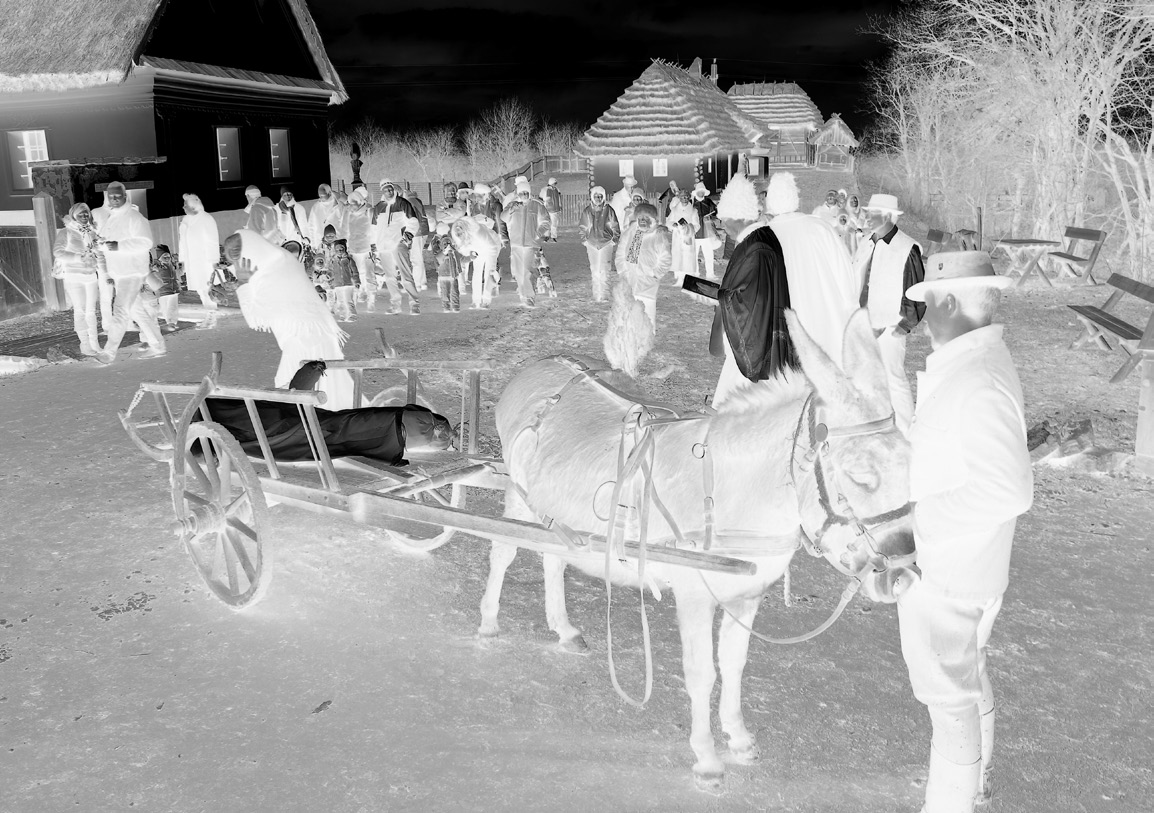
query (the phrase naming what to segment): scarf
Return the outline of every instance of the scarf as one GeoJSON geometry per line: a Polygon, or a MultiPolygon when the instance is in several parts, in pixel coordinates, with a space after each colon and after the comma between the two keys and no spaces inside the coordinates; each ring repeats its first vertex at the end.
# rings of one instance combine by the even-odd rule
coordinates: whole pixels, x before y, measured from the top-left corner
{"type": "Polygon", "coordinates": [[[638,262],[642,239],[644,233],[638,228],[634,234],[632,239],[628,247],[626,255],[626,262],[634,263],[638,262]]]}

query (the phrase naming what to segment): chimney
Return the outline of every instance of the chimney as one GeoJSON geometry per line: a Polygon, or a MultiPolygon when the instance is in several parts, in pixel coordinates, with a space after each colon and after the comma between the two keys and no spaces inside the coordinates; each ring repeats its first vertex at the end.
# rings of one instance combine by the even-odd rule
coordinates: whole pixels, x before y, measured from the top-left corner
{"type": "Polygon", "coordinates": [[[713,58],[712,62],[710,74],[710,78],[713,84],[717,87],[718,81],[718,75],[717,60],[713,58]]]}

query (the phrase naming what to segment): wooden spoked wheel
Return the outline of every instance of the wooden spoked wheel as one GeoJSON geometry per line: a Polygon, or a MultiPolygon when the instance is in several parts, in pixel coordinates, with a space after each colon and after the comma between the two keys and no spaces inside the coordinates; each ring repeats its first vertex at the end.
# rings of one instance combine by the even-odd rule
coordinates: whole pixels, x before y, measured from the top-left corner
{"type": "MultiPolygon", "coordinates": [[[[428,526],[430,531],[429,535],[418,533],[411,533],[390,529],[385,531],[390,538],[412,549],[420,551],[432,551],[449,542],[458,531],[451,529],[435,526],[428,526]]],[[[451,506],[458,508],[464,507],[465,501],[466,486],[458,484],[453,484],[448,499],[451,506]]],[[[426,493],[420,493],[410,498],[430,504],[442,504],[426,493]]],[[[443,497],[444,489],[440,489],[443,497]]]]}
{"type": "Polygon", "coordinates": [[[172,475],[173,504],[178,521],[176,528],[201,577],[212,592],[233,610],[242,610],[255,604],[264,596],[271,580],[271,552],[263,543],[262,528],[267,522],[267,504],[257,476],[240,445],[222,425],[212,422],[198,422],[190,424],[181,449],[173,458],[172,475]]]}

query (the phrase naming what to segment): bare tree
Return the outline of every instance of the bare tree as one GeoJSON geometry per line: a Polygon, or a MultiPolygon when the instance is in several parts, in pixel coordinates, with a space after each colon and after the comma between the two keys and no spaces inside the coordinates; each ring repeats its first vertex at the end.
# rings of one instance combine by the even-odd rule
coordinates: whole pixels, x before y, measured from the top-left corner
{"type": "Polygon", "coordinates": [[[450,127],[439,127],[423,130],[412,130],[403,135],[400,140],[401,147],[406,151],[423,174],[427,182],[444,178],[458,150],[455,130],[450,127]]]}
{"type": "Polygon", "coordinates": [[[883,20],[874,29],[895,44],[892,58],[873,78],[873,105],[880,125],[875,141],[900,154],[892,163],[902,172],[909,198],[923,203],[936,194],[956,218],[995,195],[1009,196],[1015,203],[1015,228],[1023,227],[1041,235],[1060,234],[1065,226],[1093,218],[1123,223],[1132,260],[1149,256],[1154,209],[1151,197],[1151,87],[1154,71],[1149,54],[1154,44],[1154,6],[1137,0],[928,0],[916,10],[883,20]],[[1088,209],[1093,191],[1107,180],[1118,200],[1112,211],[1088,209]]]}
{"type": "Polygon", "coordinates": [[[578,124],[571,122],[556,123],[546,119],[540,125],[533,137],[533,143],[537,153],[542,156],[570,156],[577,141],[581,137],[583,130],[578,124]]]}
{"type": "Polygon", "coordinates": [[[506,98],[487,109],[467,126],[463,139],[469,156],[474,178],[491,178],[517,166],[531,158],[532,140],[537,118],[533,110],[516,98],[506,98]]]}

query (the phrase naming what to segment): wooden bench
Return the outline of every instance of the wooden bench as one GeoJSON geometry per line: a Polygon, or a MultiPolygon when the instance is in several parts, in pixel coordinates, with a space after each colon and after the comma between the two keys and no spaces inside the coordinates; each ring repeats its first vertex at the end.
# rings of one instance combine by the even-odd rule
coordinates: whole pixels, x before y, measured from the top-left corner
{"type": "Polygon", "coordinates": [[[1086,330],[1070,345],[1072,350],[1092,340],[1103,349],[1113,350],[1106,336],[1114,337],[1118,348],[1128,359],[1111,379],[1111,383],[1118,383],[1125,379],[1143,359],[1154,359],[1154,309],[1149,316],[1144,329],[1128,323],[1111,312],[1125,294],[1129,294],[1154,306],[1154,287],[1134,280],[1114,272],[1106,283],[1115,289],[1101,308],[1079,305],[1069,305],[1086,330]]]}
{"type": "Polygon", "coordinates": [[[1064,238],[1067,242],[1064,251],[1048,252],[1048,256],[1056,261],[1060,269],[1066,270],[1085,284],[1095,283],[1092,272],[1107,235],[1107,231],[1078,228],[1071,226],[1066,229],[1064,238]],[[1092,244],[1085,257],[1077,255],[1074,251],[1076,244],[1083,241],[1092,244]]]}

